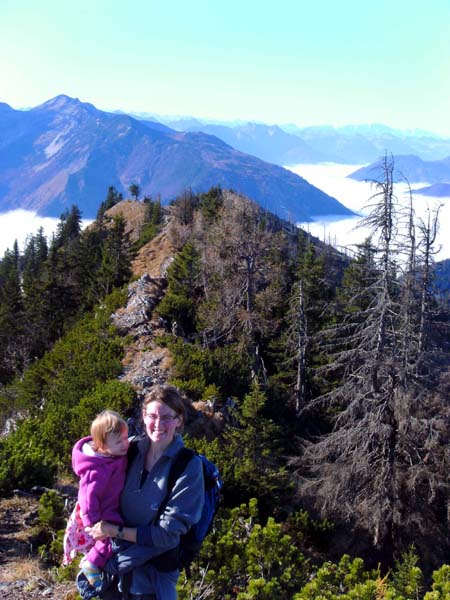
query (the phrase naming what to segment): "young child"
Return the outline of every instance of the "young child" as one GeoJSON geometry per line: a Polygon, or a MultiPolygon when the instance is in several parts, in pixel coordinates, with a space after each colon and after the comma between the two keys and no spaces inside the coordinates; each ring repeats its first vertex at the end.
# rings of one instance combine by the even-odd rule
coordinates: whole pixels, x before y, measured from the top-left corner
{"type": "Polygon", "coordinates": [[[64,554],[63,565],[69,564],[75,557],[78,552],[85,554],[80,566],[90,585],[97,589],[101,582],[101,570],[112,553],[110,539],[94,541],[92,537],[85,532],[85,527],[92,526],[103,519],[121,526],[123,523],[119,509],[119,499],[125,480],[127,461],[127,452],[129,445],[127,424],[115,411],[105,410],[94,419],[91,426],[91,436],[84,437],[75,444],[72,454],[72,464],[74,471],[80,478],[77,503],[68,521],[64,538],[64,554]]]}

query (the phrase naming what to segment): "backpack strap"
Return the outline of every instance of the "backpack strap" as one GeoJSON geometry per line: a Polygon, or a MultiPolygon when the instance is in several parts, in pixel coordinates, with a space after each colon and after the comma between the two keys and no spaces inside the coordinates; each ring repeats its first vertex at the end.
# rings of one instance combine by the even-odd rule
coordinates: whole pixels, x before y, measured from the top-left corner
{"type": "Polygon", "coordinates": [[[171,465],[168,477],[167,489],[165,498],[160,504],[156,518],[157,521],[160,518],[164,511],[168,502],[173,489],[177,481],[181,476],[185,470],[188,464],[196,454],[193,450],[185,447],[182,447],[176,455],[171,465]]]}
{"type": "MultiPolygon", "coordinates": [[[[196,454],[193,450],[183,447],[177,454],[174,459],[170,468],[168,479],[166,496],[160,505],[155,520],[156,521],[161,517],[166,507],[175,484],[186,468],[188,464],[196,454]]],[[[177,547],[166,551],[161,554],[154,557],[150,562],[161,572],[168,572],[180,567],[179,556],[179,544],[177,547]]]]}

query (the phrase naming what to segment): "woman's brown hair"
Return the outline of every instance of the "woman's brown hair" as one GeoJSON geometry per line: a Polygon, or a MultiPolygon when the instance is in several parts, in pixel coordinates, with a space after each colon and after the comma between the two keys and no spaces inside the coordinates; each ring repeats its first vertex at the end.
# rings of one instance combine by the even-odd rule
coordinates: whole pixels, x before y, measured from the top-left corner
{"type": "Polygon", "coordinates": [[[166,405],[174,411],[182,420],[182,425],[184,425],[186,414],[185,404],[179,391],[176,387],[166,384],[160,384],[152,387],[145,397],[142,406],[144,412],[148,404],[154,401],[158,401],[166,405]]]}

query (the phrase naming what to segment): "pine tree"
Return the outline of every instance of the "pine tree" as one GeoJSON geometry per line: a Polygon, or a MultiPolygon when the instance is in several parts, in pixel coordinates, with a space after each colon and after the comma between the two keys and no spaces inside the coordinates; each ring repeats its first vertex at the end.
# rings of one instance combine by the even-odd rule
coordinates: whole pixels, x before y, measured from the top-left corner
{"type": "Polygon", "coordinates": [[[5,383],[21,372],[26,361],[26,351],[24,333],[24,315],[23,298],[21,288],[20,276],[19,253],[17,241],[14,242],[13,250],[7,250],[0,264],[0,383],[5,383]]]}
{"type": "Polygon", "coordinates": [[[325,276],[325,257],[317,254],[313,245],[309,239],[305,247],[300,247],[296,277],[289,300],[289,308],[287,316],[288,326],[286,340],[287,360],[293,366],[295,383],[292,387],[295,395],[294,404],[296,414],[299,415],[311,397],[311,383],[310,368],[312,364],[314,337],[320,330],[325,320],[325,309],[327,304],[331,299],[332,292],[330,283],[325,276]]]}
{"type": "Polygon", "coordinates": [[[253,364],[252,377],[266,382],[267,374],[263,356],[263,340],[266,335],[272,335],[277,325],[276,308],[282,303],[283,273],[284,267],[280,258],[286,245],[286,239],[278,223],[273,222],[253,203],[228,193],[215,220],[208,228],[205,237],[197,231],[197,241],[201,258],[201,280],[205,299],[199,308],[199,326],[202,330],[203,343],[210,347],[237,342],[245,353],[251,355],[253,364]]]}
{"type": "Polygon", "coordinates": [[[49,348],[48,338],[48,315],[46,310],[44,290],[46,275],[46,263],[48,256],[48,250],[47,241],[41,228],[35,236],[31,236],[27,241],[24,251],[22,273],[25,319],[27,335],[27,350],[30,360],[34,360],[39,357],[49,348]]]}
{"type": "Polygon", "coordinates": [[[118,216],[113,218],[112,224],[109,226],[106,237],[103,243],[101,253],[101,262],[97,273],[95,286],[98,294],[97,299],[99,300],[111,292],[114,287],[120,286],[129,280],[131,273],[131,260],[133,255],[129,236],[125,231],[125,222],[122,216],[118,216]]]}
{"type": "Polygon", "coordinates": [[[168,283],[168,289],[157,309],[158,314],[165,319],[171,324],[173,330],[184,335],[191,334],[195,329],[196,304],[199,294],[199,257],[197,252],[193,243],[188,241],[169,267],[167,275],[168,283]]]}
{"type": "Polygon", "coordinates": [[[101,226],[103,222],[105,212],[114,206],[119,202],[123,200],[123,196],[112,184],[108,189],[107,195],[104,201],[100,205],[96,217],[97,226],[101,226]]]}
{"type": "Polygon", "coordinates": [[[137,201],[139,197],[141,191],[139,185],[136,183],[132,183],[129,187],[128,189],[133,198],[137,201]]]}
{"type": "Polygon", "coordinates": [[[72,205],[71,209],[66,211],[61,215],[60,220],[57,226],[57,229],[53,244],[57,248],[67,245],[71,242],[78,239],[81,231],[81,213],[79,209],[76,205],[72,205]]]}

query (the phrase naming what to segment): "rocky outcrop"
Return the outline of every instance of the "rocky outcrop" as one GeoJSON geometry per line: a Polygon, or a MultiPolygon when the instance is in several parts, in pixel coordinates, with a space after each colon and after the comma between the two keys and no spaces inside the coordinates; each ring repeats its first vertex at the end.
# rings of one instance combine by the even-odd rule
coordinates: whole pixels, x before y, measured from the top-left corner
{"type": "Polygon", "coordinates": [[[122,333],[130,334],[135,338],[145,337],[152,334],[152,324],[150,320],[155,307],[163,297],[167,281],[163,278],[152,278],[149,274],[144,274],[136,281],[130,284],[128,291],[128,296],[126,306],[118,310],[112,317],[114,323],[122,333]]]}
{"type": "MultiPolygon", "coordinates": [[[[131,383],[139,394],[154,384],[167,381],[172,361],[168,349],[159,347],[155,342],[155,338],[166,332],[163,322],[154,314],[154,310],[164,295],[167,285],[167,268],[173,260],[176,250],[168,233],[170,218],[166,215],[167,222],[158,235],[140,249],[132,263],[133,276],[138,278],[129,285],[126,305],[118,310],[112,316],[112,320],[123,336],[128,340],[125,350],[121,380],[131,383]]],[[[122,216],[125,223],[125,230],[132,241],[137,240],[145,220],[145,205],[139,201],[123,200],[106,212],[107,217],[122,216]]]]}
{"type": "Polygon", "coordinates": [[[166,288],[166,278],[153,278],[146,273],[136,281],[130,284],[128,291],[128,298],[125,306],[112,315],[113,322],[122,334],[129,337],[130,342],[127,346],[123,363],[124,369],[121,379],[130,382],[137,391],[142,391],[156,383],[162,383],[166,381],[172,363],[169,352],[166,348],[161,348],[155,344],[155,337],[165,332],[164,324],[154,313],[154,309],[162,298],[166,288]]]}

